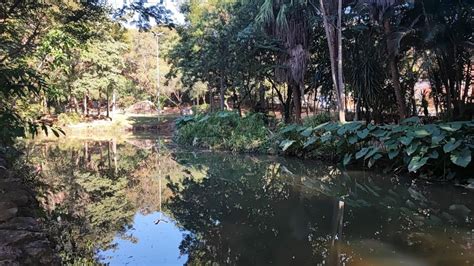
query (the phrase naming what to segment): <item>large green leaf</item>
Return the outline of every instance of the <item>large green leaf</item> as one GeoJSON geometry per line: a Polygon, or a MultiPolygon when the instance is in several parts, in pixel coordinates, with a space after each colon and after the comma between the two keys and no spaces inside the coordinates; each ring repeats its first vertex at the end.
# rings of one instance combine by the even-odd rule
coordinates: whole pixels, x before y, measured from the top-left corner
{"type": "Polygon", "coordinates": [[[382,129],[378,129],[374,131],[371,134],[376,137],[382,137],[386,135],[388,131],[382,129]]]}
{"type": "Polygon", "coordinates": [[[416,156],[412,158],[408,166],[409,173],[410,172],[415,172],[420,168],[426,164],[429,158],[428,157],[424,157],[416,156]]]}
{"type": "Polygon", "coordinates": [[[382,158],[382,155],[380,153],[376,153],[375,155],[371,157],[368,163],[368,167],[371,168],[375,163],[378,159],[382,158]]]}
{"type": "Polygon", "coordinates": [[[410,143],[412,144],[405,149],[405,150],[408,155],[413,155],[411,154],[415,153],[418,148],[419,144],[416,142],[412,142],[414,143],[410,143]]]}
{"type": "Polygon", "coordinates": [[[355,135],[352,135],[348,137],[348,141],[350,144],[354,144],[357,143],[358,139],[359,138],[355,135]]]}
{"type": "Polygon", "coordinates": [[[462,167],[467,167],[471,161],[471,151],[467,148],[464,149],[460,151],[458,150],[453,151],[450,157],[451,161],[455,164],[462,167]]]}
{"type": "Polygon", "coordinates": [[[206,121],[211,117],[209,115],[206,115],[197,122],[201,123],[206,121]]]}
{"type": "Polygon", "coordinates": [[[431,133],[424,129],[418,129],[414,131],[414,136],[417,138],[421,138],[431,135],[431,133]]]}
{"type": "Polygon", "coordinates": [[[348,132],[353,132],[360,128],[363,125],[359,122],[350,122],[340,126],[341,127],[337,130],[337,134],[341,136],[347,133],[348,132]]]}
{"type": "Polygon", "coordinates": [[[380,149],[378,147],[374,147],[365,155],[364,159],[367,159],[371,157],[377,153],[380,149]]]}
{"type": "Polygon", "coordinates": [[[315,130],[319,130],[325,128],[329,123],[330,125],[330,122],[326,122],[321,124],[320,124],[313,129],[315,130]]]}
{"type": "Polygon", "coordinates": [[[395,158],[399,153],[399,150],[393,150],[389,152],[388,155],[389,159],[391,160],[395,158]]]}
{"type": "Polygon", "coordinates": [[[457,140],[457,141],[453,138],[451,138],[449,142],[446,143],[443,147],[443,151],[446,153],[448,153],[454,150],[461,145],[462,141],[461,140],[457,140]]]}
{"type": "Polygon", "coordinates": [[[289,125],[285,127],[282,129],[281,129],[280,133],[283,134],[296,130],[297,126],[296,124],[293,124],[289,125]]]}
{"type": "Polygon", "coordinates": [[[331,132],[325,132],[321,137],[321,139],[320,137],[322,143],[324,143],[328,142],[331,138],[332,137],[331,132]]]}
{"type": "Polygon", "coordinates": [[[433,134],[432,138],[431,142],[432,140],[432,144],[436,144],[436,145],[440,143],[445,137],[446,136],[442,133],[438,134],[433,134]]]}
{"type": "Polygon", "coordinates": [[[305,137],[309,137],[312,133],[313,132],[313,128],[311,127],[309,127],[307,128],[299,134],[301,134],[301,135],[305,137]]]}
{"type": "Polygon", "coordinates": [[[307,139],[303,145],[303,148],[306,148],[311,145],[315,143],[318,139],[318,137],[312,136],[311,137],[307,139]]]}
{"type": "Polygon", "coordinates": [[[286,151],[289,147],[295,143],[297,141],[286,139],[284,140],[280,143],[280,147],[282,148],[282,151],[286,151]]]}
{"type": "Polygon", "coordinates": [[[353,155],[351,154],[345,154],[343,161],[343,165],[345,166],[349,164],[351,160],[353,155]]]}
{"type": "Polygon", "coordinates": [[[402,137],[401,136],[400,141],[403,145],[407,146],[412,142],[413,138],[414,137],[408,136],[404,136],[406,137],[402,137]]]}
{"type": "Polygon", "coordinates": [[[364,139],[368,136],[369,132],[369,131],[367,128],[362,130],[357,131],[357,135],[360,139],[364,139]]]}
{"type": "Polygon", "coordinates": [[[457,131],[458,130],[462,127],[462,123],[458,122],[451,122],[453,123],[444,124],[440,125],[440,128],[446,131],[453,132],[457,131]]]}
{"type": "Polygon", "coordinates": [[[362,148],[361,150],[357,152],[355,158],[358,159],[359,159],[367,154],[369,150],[369,148],[362,148]]]}

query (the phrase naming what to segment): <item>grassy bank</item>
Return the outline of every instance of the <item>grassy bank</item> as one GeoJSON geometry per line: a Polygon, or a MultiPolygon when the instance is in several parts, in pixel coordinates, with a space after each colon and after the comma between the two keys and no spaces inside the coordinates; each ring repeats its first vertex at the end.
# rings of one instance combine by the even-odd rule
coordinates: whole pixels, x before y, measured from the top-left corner
{"type": "MultiPolygon", "coordinates": [[[[68,138],[89,139],[107,139],[111,138],[122,139],[132,138],[136,133],[145,134],[151,134],[163,136],[171,136],[174,129],[174,120],[178,117],[175,113],[159,115],[133,114],[115,114],[109,119],[90,119],[78,118],[73,112],[72,114],[61,116],[53,125],[61,129],[68,138]]],[[[48,136],[41,131],[38,138],[58,138],[50,130],[48,136]]]]}
{"type": "Polygon", "coordinates": [[[306,158],[317,158],[339,162],[344,166],[353,165],[367,167],[377,167],[394,172],[409,173],[414,176],[425,178],[449,180],[456,178],[466,180],[474,177],[472,171],[472,153],[474,149],[474,121],[424,124],[417,118],[407,119],[396,125],[366,125],[362,122],[351,122],[343,124],[332,122],[324,122],[327,118],[315,118],[300,125],[293,124],[287,125],[282,124],[270,127],[268,119],[260,114],[250,114],[244,117],[239,117],[237,113],[227,112],[216,112],[218,113],[181,117],[176,122],[177,131],[174,139],[180,144],[242,152],[252,152],[275,153],[306,158]]]}

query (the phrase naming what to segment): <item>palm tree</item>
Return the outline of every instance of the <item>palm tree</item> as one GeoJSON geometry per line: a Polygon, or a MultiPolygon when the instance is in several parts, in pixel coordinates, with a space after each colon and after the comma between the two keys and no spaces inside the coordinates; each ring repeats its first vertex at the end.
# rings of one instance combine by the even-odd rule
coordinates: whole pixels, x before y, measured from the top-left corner
{"type": "Polygon", "coordinates": [[[265,33],[281,41],[286,53],[280,53],[277,60],[284,68],[276,68],[275,73],[276,79],[280,82],[286,82],[288,86],[288,95],[294,94],[293,101],[295,109],[295,119],[298,123],[301,119],[301,99],[304,92],[304,76],[307,69],[307,64],[309,56],[308,46],[310,37],[310,32],[309,19],[312,15],[310,5],[311,1],[299,0],[264,0],[261,6],[256,20],[264,27],[265,33]]]}
{"type": "Polygon", "coordinates": [[[398,61],[399,47],[401,39],[408,34],[415,23],[416,23],[417,19],[412,23],[412,26],[407,29],[394,28],[391,19],[393,16],[390,15],[394,9],[398,6],[411,1],[409,0],[361,0],[360,4],[370,9],[373,21],[374,20],[383,27],[383,31],[385,36],[386,48],[388,55],[388,66],[395,95],[400,119],[406,118],[407,114],[407,110],[405,101],[400,82],[400,75],[398,65],[398,61]]]}

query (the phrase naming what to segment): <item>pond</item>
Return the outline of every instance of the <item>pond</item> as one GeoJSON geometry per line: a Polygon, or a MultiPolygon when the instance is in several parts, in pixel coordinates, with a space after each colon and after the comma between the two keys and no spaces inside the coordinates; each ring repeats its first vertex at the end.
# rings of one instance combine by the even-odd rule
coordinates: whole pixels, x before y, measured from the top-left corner
{"type": "Polygon", "coordinates": [[[27,143],[25,157],[35,166],[41,186],[39,199],[51,224],[51,234],[65,263],[125,265],[389,265],[472,265],[474,261],[474,191],[449,185],[423,185],[378,172],[345,171],[335,166],[319,162],[271,156],[243,155],[205,151],[195,151],[171,147],[165,139],[136,138],[127,139],[83,140],[62,138],[56,141],[38,141],[27,143]]]}

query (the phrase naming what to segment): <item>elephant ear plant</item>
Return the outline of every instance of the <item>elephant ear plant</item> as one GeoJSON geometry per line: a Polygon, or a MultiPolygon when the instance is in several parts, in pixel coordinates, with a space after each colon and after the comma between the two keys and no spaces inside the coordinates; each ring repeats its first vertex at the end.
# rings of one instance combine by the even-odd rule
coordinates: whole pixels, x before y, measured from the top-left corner
{"type": "Polygon", "coordinates": [[[399,125],[365,125],[361,122],[352,122],[343,124],[333,123],[325,123],[315,127],[301,128],[294,128],[295,133],[299,133],[298,137],[285,131],[285,136],[292,136],[292,139],[285,139],[281,141],[281,147],[283,151],[290,151],[295,148],[300,149],[307,153],[311,153],[315,150],[329,145],[342,161],[343,165],[347,165],[355,161],[359,161],[371,167],[377,164],[385,166],[390,166],[396,170],[404,169],[411,173],[415,173],[425,176],[433,176],[447,178],[453,178],[456,174],[461,178],[470,178],[462,175],[472,175],[472,153],[474,149],[474,121],[469,121],[429,124],[423,125],[417,117],[406,119],[399,125]]]}

